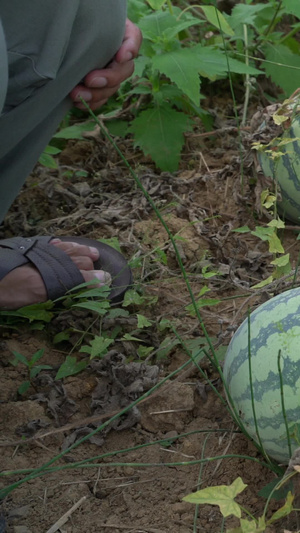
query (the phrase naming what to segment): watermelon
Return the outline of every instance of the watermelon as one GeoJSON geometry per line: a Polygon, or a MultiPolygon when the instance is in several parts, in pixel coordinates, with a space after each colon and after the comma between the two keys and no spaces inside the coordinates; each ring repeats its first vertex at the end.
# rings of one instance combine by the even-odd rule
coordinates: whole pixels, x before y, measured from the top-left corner
{"type": "MultiPolygon", "coordinates": [[[[287,128],[278,140],[278,142],[284,139],[296,139],[287,144],[277,148],[284,154],[277,159],[273,159],[269,154],[264,151],[258,152],[258,160],[263,172],[266,177],[271,177],[275,182],[279,184],[282,199],[278,204],[278,210],[281,215],[299,225],[300,223],[300,115],[297,115],[291,122],[291,126],[287,128]]],[[[274,154],[276,150],[276,142],[274,154]]]]}
{"type": "MultiPolygon", "coordinates": [[[[283,391],[286,417],[292,452],[300,446],[296,440],[300,440],[300,287],[285,292],[271,299],[257,308],[250,316],[250,341],[253,395],[258,431],[264,449],[267,454],[279,463],[286,464],[290,458],[287,433],[282,407],[281,390],[283,391]],[[280,362],[283,387],[280,386],[280,375],[278,369],[278,355],[281,350],[280,362]]],[[[255,425],[251,397],[251,390],[249,376],[249,365],[248,336],[249,322],[247,318],[236,331],[229,345],[225,359],[224,368],[224,379],[234,406],[239,415],[241,420],[249,434],[255,442],[259,443],[255,425]]]]}

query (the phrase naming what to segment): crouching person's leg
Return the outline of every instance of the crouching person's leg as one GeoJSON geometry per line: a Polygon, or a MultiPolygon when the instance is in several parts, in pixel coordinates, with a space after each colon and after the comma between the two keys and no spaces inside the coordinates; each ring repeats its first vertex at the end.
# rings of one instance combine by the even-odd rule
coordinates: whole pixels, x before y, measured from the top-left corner
{"type": "MultiPolygon", "coordinates": [[[[126,14],[126,0],[29,0],[1,0],[0,9],[0,87],[0,222],[3,218],[44,148],[48,143],[65,114],[71,106],[70,92],[88,72],[96,68],[102,68],[110,61],[121,45],[124,33],[126,14]]],[[[81,282],[97,278],[100,285],[117,276],[118,271],[127,272],[127,277],[119,282],[125,285],[131,282],[131,274],[122,257],[113,256],[110,250],[100,248],[96,242],[51,242],[46,239],[40,241],[34,239],[0,241],[0,307],[13,309],[21,306],[44,301],[49,297],[57,297],[69,288],[81,282]],[[112,268],[111,277],[100,269],[109,270],[109,264],[112,268]]],[[[116,297],[114,285],[112,293],[116,297]]],[[[121,287],[118,294],[125,290],[121,287]]]]}

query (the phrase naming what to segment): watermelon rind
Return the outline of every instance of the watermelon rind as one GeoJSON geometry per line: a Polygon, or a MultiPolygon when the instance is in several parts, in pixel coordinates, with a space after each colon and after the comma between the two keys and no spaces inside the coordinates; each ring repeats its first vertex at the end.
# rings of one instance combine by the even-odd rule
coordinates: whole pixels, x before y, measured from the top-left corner
{"type": "Polygon", "coordinates": [[[293,119],[291,127],[286,130],[278,141],[285,139],[296,139],[284,146],[280,146],[280,150],[283,154],[277,159],[273,159],[269,154],[264,151],[258,151],[258,157],[259,163],[265,176],[270,177],[279,185],[282,199],[278,204],[279,213],[285,218],[299,224],[300,220],[300,140],[300,116],[298,115],[293,119]]]}
{"type": "Polygon", "coordinates": [[[246,430],[258,445],[259,440],[256,430],[251,397],[249,366],[249,360],[248,335],[250,322],[250,334],[251,368],[254,406],[260,440],[265,451],[269,456],[280,463],[285,464],[289,462],[290,457],[286,422],[290,429],[289,434],[292,453],[300,444],[294,436],[293,426],[300,423],[300,287],[285,292],[269,300],[256,309],[240,326],[231,340],[227,352],[224,365],[224,379],[234,406],[246,430]],[[286,421],[283,414],[280,381],[280,376],[278,370],[278,354],[280,350],[280,360],[286,421]]]}

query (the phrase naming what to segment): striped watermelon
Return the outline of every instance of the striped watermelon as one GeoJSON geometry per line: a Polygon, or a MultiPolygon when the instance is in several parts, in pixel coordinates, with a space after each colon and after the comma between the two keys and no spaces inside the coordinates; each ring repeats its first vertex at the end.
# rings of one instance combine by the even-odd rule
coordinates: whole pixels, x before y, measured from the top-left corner
{"type": "MultiPolygon", "coordinates": [[[[278,205],[279,211],[283,217],[300,224],[300,140],[296,140],[280,147],[280,151],[285,154],[275,161],[264,152],[258,152],[258,159],[263,172],[266,177],[271,177],[274,181],[280,185],[282,200],[278,205]]],[[[289,138],[293,139],[300,138],[300,117],[298,114],[292,121],[291,127],[285,130],[281,139],[289,138]]]]}
{"type": "MultiPolygon", "coordinates": [[[[280,379],[278,369],[278,353],[281,349],[281,368],[285,409],[293,452],[299,445],[292,435],[295,431],[292,424],[299,424],[300,430],[300,287],[283,293],[271,299],[259,307],[250,315],[251,357],[254,405],[260,438],[264,448],[268,455],[280,463],[289,463],[289,450],[285,424],[282,409],[280,379]]],[[[246,319],[238,329],[231,341],[226,355],[224,367],[224,378],[235,407],[245,427],[253,439],[258,443],[253,414],[249,376],[248,333],[248,319],[246,319]]]]}

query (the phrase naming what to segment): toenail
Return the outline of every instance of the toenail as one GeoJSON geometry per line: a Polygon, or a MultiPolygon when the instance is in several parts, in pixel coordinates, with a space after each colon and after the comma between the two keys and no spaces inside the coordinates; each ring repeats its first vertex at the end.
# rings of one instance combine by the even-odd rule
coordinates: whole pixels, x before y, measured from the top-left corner
{"type": "Polygon", "coordinates": [[[95,276],[101,283],[106,284],[110,284],[112,279],[110,274],[108,272],[102,271],[95,271],[94,274],[95,276]]]}
{"type": "Polygon", "coordinates": [[[81,98],[82,99],[86,101],[90,101],[92,99],[92,95],[90,91],[86,90],[80,90],[77,94],[74,100],[77,102],[81,102],[81,98]]]}
{"type": "Polygon", "coordinates": [[[106,78],[102,77],[94,77],[89,84],[90,87],[95,88],[102,88],[106,86],[107,84],[108,83],[106,78]]]}
{"type": "Polygon", "coordinates": [[[93,247],[90,246],[89,248],[91,252],[93,255],[94,256],[97,258],[99,257],[99,250],[98,252],[97,248],[93,247]]]}

